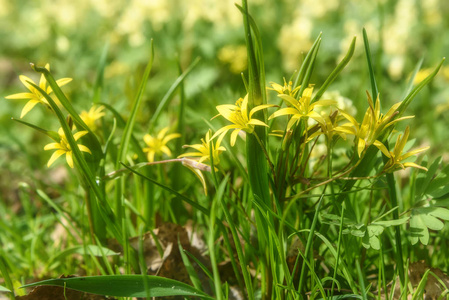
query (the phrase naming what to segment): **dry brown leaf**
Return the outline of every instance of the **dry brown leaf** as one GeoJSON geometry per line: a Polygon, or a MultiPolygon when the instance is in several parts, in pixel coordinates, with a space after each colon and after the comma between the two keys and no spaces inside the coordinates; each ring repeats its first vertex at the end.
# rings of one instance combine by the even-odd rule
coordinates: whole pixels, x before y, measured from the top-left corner
{"type": "MultiPolygon", "coordinates": [[[[449,288],[449,276],[442,272],[440,269],[427,266],[424,261],[421,261],[410,264],[409,269],[409,278],[414,288],[419,284],[425,272],[429,269],[433,273],[449,288]]],[[[428,274],[427,280],[425,288],[424,299],[429,300],[438,299],[442,294],[445,289],[432,274],[428,274]]]]}

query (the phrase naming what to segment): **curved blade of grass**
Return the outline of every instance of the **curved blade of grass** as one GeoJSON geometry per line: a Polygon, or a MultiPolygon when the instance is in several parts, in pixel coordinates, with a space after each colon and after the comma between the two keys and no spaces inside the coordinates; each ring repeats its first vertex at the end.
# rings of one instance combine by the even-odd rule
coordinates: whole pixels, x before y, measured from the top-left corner
{"type": "MultiPolygon", "coordinates": [[[[365,47],[365,51],[367,59],[372,91],[373,98],[378,98],[379,93],[375,77],[374,68],[371,59],[371,55],[368,38],[365,28],[363,28],[363,35],[365,47]]],[[[399,227],[395,227],[395,240],[397,265],[396,265],[401,283],[403,284],[405,279],[404,270],[403,256],[402,249],[402,242],[401,235],[399,227]]],[[[397,194],[395,180],[393,173],[387,173],[385,176],[387,181],[388,187],[388,191],[392,207],[397,207],[397,194]]],[[[393,213],[393,218],[398,221],[399,218],[399,213],[396,209],[393,213]]],[[[382,155],[383,160],[385,165],[388,161],[388,158],[386,156],[382,155]]],[[[388,151],[389,149],[389,145],[386,141],[385,145],[388,151]]],[[[379,102],[380,106],[381,108],[381,102],[379,102]]],[[[385,140],[388,136],[387,134],[385,140]]]]}
{"type": "Polygon", "coordinates": [[[372,91],[372,96],[375,100],[377,97],[379,92],[378,89],[375,77],[374,67],[373,66],[371,58],[371,53],[367,34],[365,28],[363,28],[363,35],[365,50],[368,66],[372,91]]]}
{"type": "Polygon", "coordinates": [[[19,119],[12,118],[10,119],[25,125],[42,133],[46,135],[57,142],[60,142],[60,138],[58,133],[53,131],[48,131],[33,124],[23,121],[19,119]]]}
{"type": "Polygon", "coordinates": [[[312,245],[314,234],[314,233],[318,219],[318,216],[321,206],[324,195],[324,190],[322,195],[319,200],[314,216],[310,230],[307,241],[304,253],[304,258],[302,267],[301,271],[300,280],[298,287],[298,292],[303,295],[303,287],[306,277],[306,265],[312,245]]]}
{"type": "Polygon", "coordinates": [[[241,245],[239,236],[237,232],[235,224],[224,202],[224,198],[220,198],[219,200],[222,207],[222,210],[229,225],[229,228],[231,231],[235,246],[235,249],[237,253],[238,259],[240,263],[240,266],[248,296],[248,299],[252,300],[255,299],[251,277],[247,269],[243,263],[247,261],[241,245]]]}
{"type": "MultiPolygon", "coordinates": [[[[58,119],[66,137],[76,161],[77,162],[84,180],[85,180],[96,196],[100,207],[96,207],[96,203],[87,203],[91,212],[98,212],[107,225],[109,229],[113,232],[115,237],[120,241],[122,241],[122,237],[119,229],[117,225],[114,221],[114,215],[110,207],[105,198],[105,196],[97,183],[95,178],[76,142],[62,112],[52,98],[43,90],[32,82],[28,83],[35,88],[45,97],[58,119]]],[[[103,232],[104,228],[95,228],[95,232],[101,239],[105,238],[105,232],[103,232]]],[[[49,71],[44,68],[44,70],[49,71]]]]}
{"type": "Polygon", "coordinates": [[[301,85],[303,81],[307,70],[311,62],[313,54],[318,46],[321,40],[321,37],[322,33],[320,33],[317,38],[314,42],[311,48],[305,57],[294,83],[292,87],[293,89],[297,87],[301,82],[301,85]]]}
{"type": "Polygon", "coordinates": [[[404,112],[410,103],[422,88],[428,84],[437,74],[445,60],[445,56],[438,65],[431,74],[430,74],[421,82],[406,96],[401,104],[397,109],[399,113],[396,116],[396,118],[399,118],[404,112]]]}
{"type": "Polygon", "coordinates": [[[172,85],[163,98],[159,104],[156,110],[153,114],[149,122],[149,124],[150,128],[154,127],[162,111],[165,109],[178,87],[192,70],[196,67],[200,60],[199,56],[193,62],[176,80],[172,85]]]}
{"type": "Polygon", "coordinates": [[[120,253],[117,253],[109,249],[104,247],[100,247],[96,245],[77,245],[79,246],[74,246],[69,248],[62,251],[56,255],[49,259],[48,265],[51,265],[53,262],[65,257],[73,254],[92,255],[100,257],[103,256],[113,256],[120,255],[120,253]]]}
{"type": "Polygon", "coordinates": [[[94,90],[93,100],[92,102],[97,104],[100,100],[101,91],[103,87],[104,76],[104,72],[106,64],[107,56],[109,47],[109,43],[105,43],[103,50],[100,57],[98,66],[97,71],[97,75],[94,86],[93,90],[94,90]]]}
{"type": "Polygon", "coordinates": [[[59,286],[94,294],[118,297],[146,297],[148,293],[151,297],[182,296],[193,296],[205,299],[214,299],[203,292],[184,283],[174,280],[166,278],[148,275],[107,275],[105,276],[93,276],[83,277],[63,278],[46,280],[22,286],[21,288],[31,287],[44,285],[59,286]]]}
{"type": "Polygon", "coordinates": [[[127,154],[130,141],[136,118],[137,113],[139,109],[148,80],[152,67],[154,59],[154,53],[153,40],[151,40],[150,49],[151,47],[150,59],[147,65],[138,90],[136,97],[135,97],[131,113],[128,122],[126,123],[119,148],[119,154],[117,158],[116,165],[117,169],[120,165],[120,161],[126,161],[126,154],[127,154]]]}
{"type": "MultiPolygon", "coordinates": [[[[123,118],[120,114],[115,108],[108,104],[100,101],[99,105],[102,105],[111,112],[112,112],[114,116],[117,121],[117,125],[119,128],[123,128],[127,125],[123,118]]],[[[147,159],[138,141],[131,132],[131,138],[130,142],[132,146],[134,151],[135,151],[139,158],[139,159],[143,161],[147,159]]]]}
{"type": "MultiPolygon", "coordinates": [[[[97,170],[96,169],[103,156],[101,145],[95,135],[91,130],[84,122],[81,118],[56,82],[52,75],[46,68],[38,67],[31,63],[31,67],[37,72],[43,74],[52,90],[62,105],[69,113],[76,126],[80,130],[84,130],[90,132],[82,138],[86,141],[85,145],[91,150],[92,154],[92,159],[88,158],[89,163],[94,167],[93,170],[97,170]]],[[[57,110],[55,110],[54,106],[50,103],[54,103],[53,99],[47,103],[49,103],[55,113],[58,111],[62,113],[58,106],[56,104],[57,110]]],[[[61,119],[58,117],[63,128],[64,128],[65,118],[61,119]]],[[[48,101],[46,94],[41,92],[42,91],[40,88],[38,89],[41,93],[46,99],[48,101]]],[[[30,82],[29,83],[34,86],[34,83],[30,82]]],[[[66,135],[67,137],[67,132],[64,131],[66,135]]]]}
{"type": "Polygon", "coordinates": [[[329,86],[336,78],[349,62],[351,59],[353,55],[355,47],[356,41],[356,37],[355,35],[351,43],[348,51],[344,58],[342,60],[332,72],[329,76],[325,81],[311,101],[311,103],[312,103],[320,99],[323,94],[327,89],[329,86]]]}
{"type": "Polygon", "coordinates": [[[314,69],[315,63],[316,58],[321,44],[321,33],[320,33],[318,38],[317,39],[317,43],[315,47],[311,50],[311,54],[310,61],[306,69],[305,68],[305,72],[302,82],[301,80],[301,85],[299,90],[297,94],[297,98],[299,99],[300,95],[301,97],[304,91],[308,86],[310,82],[310,79],[314,69]]]}
{"type": "Polygon", "coordinates": [[[0,292],[11,292],[9,289],[5,287],[0,285],[0,292]]]}
{"type": "Polygon", "coordinates": [[[410,93],[412,90],[414,81],[417,74],[421,68],[424,58],[425,57],[421,57],[421,58],[418,62],[407,84],[407,86],[405,90],[401,99],[405,99],[410,93]]]}
{"type": "Polygon", "coordinates": [[[179,197],[189,204],[195,208],[199,210],[206,215],[210,214],[209,210],[203,207],[197,203],[187,197],[168,187],[158,182],[153,179],[146,176],[136,171],[122,163],[123,166],[131,172],[139,176],[140,176],[156,185],[173,194],[179,197]]]}

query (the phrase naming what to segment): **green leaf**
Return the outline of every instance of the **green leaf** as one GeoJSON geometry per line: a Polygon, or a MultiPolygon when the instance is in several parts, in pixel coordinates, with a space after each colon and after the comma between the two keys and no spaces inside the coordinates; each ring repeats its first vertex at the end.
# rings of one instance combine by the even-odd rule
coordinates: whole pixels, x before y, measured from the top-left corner
{"type": "Polygon", "coordinates": [[[311,101],[311,103],[312,103],[320,99],[323,94],[327,89],[329,86],[336,78],[348,63],[352,57],[354,52],[356,41],[356,37],[354,37],[352,41],[348,51],[346,55],[342,60],[332,72],[320,88],[316,94],[311,101]]]}
{"type": "Polygon", "coordinates": [[[432,73],[428,76],[420,83],[406,96],[401,104],[396,111],[400,112],[396,115],[395,119],[396,119],[402,116],[408,106],[413,99],[419,92],[424,86],[425,86],[435,77],[442,65],[445,60],[445,58],[443,58],[439,64],[432,73]]]}
{"type": "Polygon", "coordinates": [[[410,226],[409,230],[410,234],[410,240],[412,245],[416,244],[419,240],[422,244],[427,245],[429,240],[429,233],[427,228],[422,220],[420,215],[412,215],[412,216],[410,220],[410,226]]]}
{"type": "Polygon", "coordinates": [[[12,292],[10,290],[5,287],[0,285],[0,292],[12,292]]]}
{"type": "Polygon", "coordinates": [[[46,135],[55,141],[59,143],[60,142],[60,138],[58,133],[53,131],[48,131],[42,128],[32,124],[18,119],[12,118],[11,119],[13,120],[20,123],[25,125],[38,131],[46,135]]]}
{"type": "Polygon", "coordinates": [[[21,288],[45,285],[59,286],[94,294],[118,297],[147,297],[148,294],[151,297],[161,297],[181,295],[182,296],[193,296],[205,299],[213,299],[213,298],[187,284],[174,280],[161,277],[146,275],[111,275],[109,276],[101,276],[79,277],[54,279],[46,280],[22,286],[21,288]]]}
{"type": "Polygon", "coordinates": [[[432,230],[440,230],[444,227],[444,223],[438,219],[429,214],[423,214],[420,216],[422,221],[423,221],[427,228],[431,229],[432,230]]]}
{"type": "Polygon", "coordinates": [[[196,58],[186,71],[183,72],[176,80],[169,89],[159,104],[156,110],[153,114],[150,120],[149,125],[150,123],[150,128],[154,127],[161,113],[166,107],[177,89],[187,76],[196,66],[200,60],[200,58],[196,58]]]}
{"type": "Polygon", "coordinates": [[[437,171],[442,159],[441,157],[437,158],[428,168],[427,165],[427,157],[424,158],[422,165],[425,167],[427,167],[428,171],[424,173],[423,172],[419,173],[419,174],[416,180],[416,194],[419,200],[420,199],[421,199],[423,195],[427,190],[430,183],[435,176],[436,172],[437,171]]]}
{"type": "Polygon", "coordinates": [[[439,198],[443,197],[449,193],[449,166],[448,164],[441,172],[440,171],[436,177],[432,177],[432,179],[429,183],[425,190],[425,194],[432,196],[434,198],[439,198]]]}
{"type": "Polygon", "coordinates": [[[90,255],[101,257],[104,255],[107,256],[113,256],[121,254],[104,247],[100,247],[96,245],[78,245],[80,246],[75,246],[64,250],[60,252],[49,260],[48,265],[50,265],[54,262],[62,259],[68,256],[73,254],[90,255]]]}
{"type": "Polygon", "coordinates": [[[210,213],[208,209],[195,202],[189,198],[179,193],[171,188],[164,185],[151,178],[148,177],[134,170],[130,167],[123,164],[122,165],[131,172],[142,177],[147,180],[160,187],[180,198],[186,202],[206,215],[209,215],[210,213]]]}

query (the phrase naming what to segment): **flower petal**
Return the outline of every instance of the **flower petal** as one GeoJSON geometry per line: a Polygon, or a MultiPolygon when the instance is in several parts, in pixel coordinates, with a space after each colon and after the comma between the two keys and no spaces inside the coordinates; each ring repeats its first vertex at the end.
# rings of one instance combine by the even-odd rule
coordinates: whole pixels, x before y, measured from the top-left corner
{"type": "Polygon", "coordinates": [[[34,94],[30,93],[15,93],[17,94],[13,94],[5,97],[7,99],[30,99],[34,98],[34,94]]]}
{"type": "Polygon", "coordinates": [[[31,110],[32,110],[37,103],[39,103],[40,102],[35,100],[31,100],[28,102],[27,103],[22,110],[20,118],[22,118],[31,110]]]}
{"type": "Polygon", "coordinates": [[[47,167],[49,167],[53,164],[55,160],[59,158],[61,155],[65,154],[65,151],[62,150],[58,150],[54,152],[50,158],[47,164],[47,167]]]}
{"type": "Polygon", "coordinates": [[[73,158],[73,154],[72,151],[67,151],[66,154],[66,160],[68,164],[71,168],[74,168],[73,158]]]}

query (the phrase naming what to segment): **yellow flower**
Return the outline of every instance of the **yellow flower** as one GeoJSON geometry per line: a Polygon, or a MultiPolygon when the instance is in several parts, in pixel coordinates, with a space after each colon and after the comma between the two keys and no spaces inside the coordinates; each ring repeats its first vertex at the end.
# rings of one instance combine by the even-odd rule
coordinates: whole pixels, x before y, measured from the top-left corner
{"type": "Polygon", "coordinates": [[[144,148],[143,147],[143,151],[148,153],[147,156],[149,162],[153,162],[156,154],[165,154],[168,156],[172,156],[170,149],[166,145],[170,140],[181,137],[181,135],[177,133],[174,133],[166,135],[169,128],[167,127],[161,130],[155,138],[151,134],[146,134],[143,139],[148,147],[144,148]]]}
{"type": "MultiPolygon", "coordinates": [[[[28,82],[36,83],[27,76],[21,75],[18,77],[23,84],[30,92],[26,93],[19,93],[7,96],[6,99],[24,99],[29,100],[25,106],[22,110],[20,118],[23,118],[37,103],[41,103],[48,107],[49,107],[49,104],[43,95],[35,88],[30,84],[28,82]]],[[[49,85],[47,88],[47,81],[42,73],[39,84],[38,86],[48,94],[50,95],[52,93],[52,89],[49,85]]],[[[68,83],[73,79],[69,78],[63,78],[56,81],[57,85],[61,87],[62,86],[68,83]]],[[[50,70],[49,64],[46,64],[45,69],[50,70]]]]}
{"type": "Polygon", "coordinates": [[[211,143],[212,138],[210,138],[211,131],[209,130],[206,134],[205,139],[201,139],[202,144],[187,145],[183,147],[192,148],[199,152],[190,152],[183,154],[179,156],[180,158],[185,157],[200,157],[196,160],[200,163],[210,162],[210,154],[212,151],[214,165],[219,165],[220,161],[219,155],[227,149],[221,145],[222,140],[227,132],[223,132],[218,138],[215,144],[211,143]],[[212,145],[212,149],[210,149],[210,145],[212,145]]]}
{"type": "Polygon", "coordinates": [[[340,109],[340,113],[350,122],[339,127],[340,132],[351,134],[356,136],[357,142],[357,151],[360,158],[362,154],[371,144],[375,146],[387,156],[389,156],[389,153],[385,146],[377,138],[390,126],[401,120],[412,118],[414,116],[409,116],[393,119],[397,113],[397,108],[400,106],[401,102],[394,104],[385,115],[380,113],[380,101],[378,96],[377,98],[375,106],[369,93],[367,93],[369,106],[366,112],[361,125],[359,126],[358,122],[349,114],[340,109]]]}
{"type": "Polygon", "coordinates": [[[81,118],[88,127],[93,131],[95,131],[97,127],[96,126],[95,122],[106,114],[103,111],[105,107],[103,106],[92,106],[90,110],[88,112],[86,111],[82,111],[80,115],[81,118]]]}
{"type": "Polygon", "coordinates": [[[313,119],[323,126],[325,126],[325,121],[321,115],[313,110],[315,107],[332,105],[337,103],[333,100],[320,100],[310,104],[313,90],[313,86],[305,89],[302,95],[299,100],[289,95],[283,94],[277,95],[290,106],[289,107],[281,109],[272,114],[269,118],[269,120],[280,116],[287,115],[292,115],[287,125],[287,130],[289,130],[302,118],[309,118],[309,117],[313,119]]]}
{"type": "Polygon", "coordinates": [[[398,137],[393,151],[389,151],[389,161],[385,164],[384,168],[384,172],[392,172],[398,169],[404,169],[407,167],[412,167],[420,169],[427,171],[427,168],[421,166],[415,163],[411,162],[401,162],[408,158],[421,152],[425,151],[431,147],[425,147],[418,149],[413,150],[404,154],[402,152],[406,144],[410,131],[409,126],[407,126],[404,133],[403,138],[401,134],[398,137]]]}
{"type": "Polygon", "coordinates": [[[231,135],[231,146],[234,146],[238,135],[240,131],[244,131],[250,134],[254,132],[254,126],[262,126],[269,127],[265,123],[257,119],[252,118],[253,114],[263,109],[275,106],[270,104],[260,105],[255,107],[248,113],[248,94],[243,99],[241,98],[237,101],[235,105],[220,105],[216,107],[220,115],[227,119],[229,121],[233,123],[232,125],[228,125],[220,129],[213,135],[211,139],[213,139],[221,134],[226,132],[231,129],[235,129],[234,130],[231,135]]]}
{"type": "Polygon", "coordinates": [[[279,94],[284,94],[289,95],[293,97],[295,97],[297,92],[300,88],[300,86],[299,86],[292,90],[292,85],[293,85],[292,81],[286,82],[285,77],[284,80],[284,86],[281,85],[274,82],[270,82],[270,83],[272,87],[270,88],[266,88],[269,90],[273,90],[277,92],[279,94]]]}
{"type": "MultiPolygon", "coordinates": [[[[72,168],[74,167],[73,162],[73,153],[62,128],[59,128],[58,132],[60,139],[60,143],[53,143],[47,144],[44,148],[44,150],[50,150],[57,149],[53,154],[47,164],[48,167],[50,167],[56,159],[60,157],[61,155],[66,154],[66,160],[69,166],[72,168]]],[[[76,141],[89,132],[85,131],[81,131],[74,134],[73,136],[76,141]]],[[[79,151],[87,152],[91,154],[91,152],[86,146],[78,144],[79,151]]]]}

